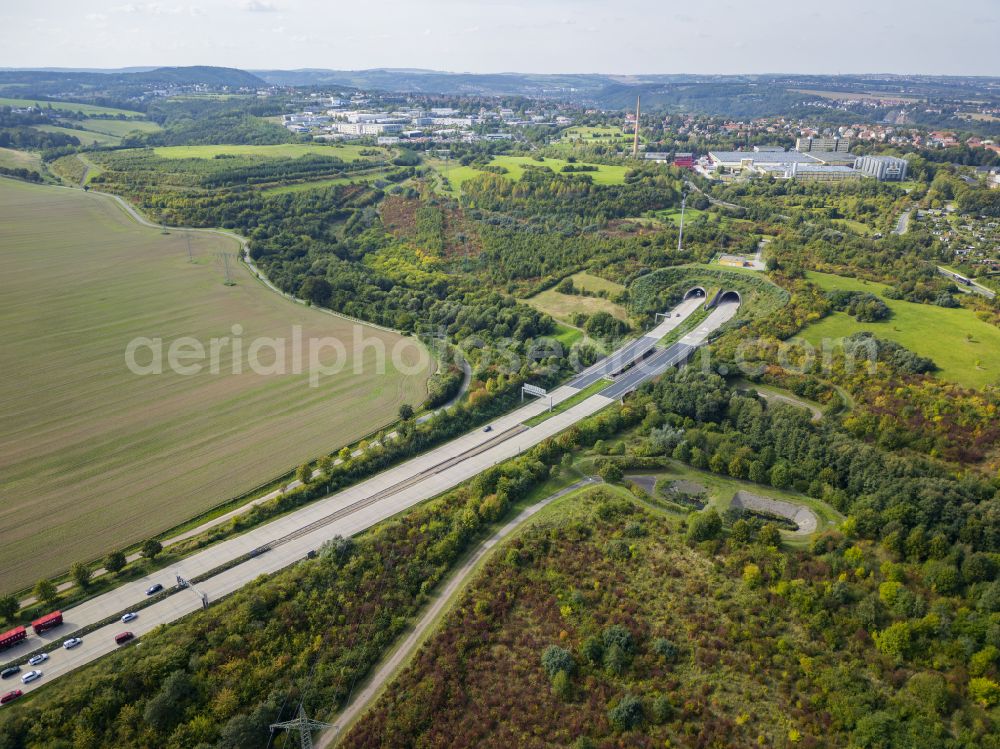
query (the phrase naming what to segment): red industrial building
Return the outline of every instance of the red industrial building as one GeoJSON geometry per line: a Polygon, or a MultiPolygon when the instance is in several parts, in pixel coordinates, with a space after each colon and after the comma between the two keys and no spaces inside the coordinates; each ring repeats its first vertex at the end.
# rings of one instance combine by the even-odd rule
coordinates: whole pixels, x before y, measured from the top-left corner
{"type": "Polygon", "coordinates": [[[673,162],[673,166],[683,168],[693,169],[694,165],[694,158],[692,153],[688,152],[678,152],[674,154],[673,162]]]}

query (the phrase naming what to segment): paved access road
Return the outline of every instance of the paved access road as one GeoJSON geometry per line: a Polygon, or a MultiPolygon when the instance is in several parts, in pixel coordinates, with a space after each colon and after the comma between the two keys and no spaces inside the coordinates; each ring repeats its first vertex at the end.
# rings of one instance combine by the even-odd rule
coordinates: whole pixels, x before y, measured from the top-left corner
{"type": "MultiPolygon", "coordinates": [[[[154,583],[172,586],[175,572],[188,579],[203,575],[261,548],[272,547],[268,551],[214,575],[196,585],[212,602],[232,593],[260,575],[273,573],[298,561],[335,535],[352,536],[422,501],[450,489],[489,468],[515,456],[609,405],[620,394],[667,369],[673,356],[658,355],[656,367],[635,368],[601,392],[529,428],[522,423],[548,409],[547,401],[536,400],[492,422],[490,433],[478,429],[299,510],[189,556],[173,568],[130,582],[64,612],[64,625],[3,653],[2,661],[21,659],[42,642],[63,641],[79,629],[128,610],[146,599],[145,590],[154,583]]],[[[127,630],[139,636],[201,608],[201,597],[192,590],[181,590],[141,610],[134,622],[109,624],[83,636],[83,644],[71,650],[58,649],[50,652],[50,660],[42,664],[43,678],[21,688],[30,691],[115,649],[114,635],[127,630]]],[[[703,343],[709,333],[735,314],[736,304],[721,305],[693,331],[678,343],[692,348],[703,343]]],[[[683,302],[649,337],[660,338],[684,320],[704,299],[683,302]]],[[[576,396],[582,386],[565,385],[551,392],[554,405],[576,396]]],[[[127,647],[143,647],[141,640],[127,647]]],[[[621,357],[621,351],[608,358],[621,357]]]]}

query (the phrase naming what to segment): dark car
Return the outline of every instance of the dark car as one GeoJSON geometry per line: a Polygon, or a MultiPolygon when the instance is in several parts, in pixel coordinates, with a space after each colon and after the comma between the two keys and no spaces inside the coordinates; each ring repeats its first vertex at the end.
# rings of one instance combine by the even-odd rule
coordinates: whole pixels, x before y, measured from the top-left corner
{"type": "Polygon", "coordinates": [[[487,433],[492,431],[492,427],[491,425],[487,425],[483,430],[483,432],[487,432],[487,433]]]}
{"type": "Polygon", "coordinates": [[[20,690],[14,690],[7,693],[0,697],[0,704],[5,704],[14,700],[23,695],[23,692],[20,690]]]}
{"type": "Polygon", "coordinates": [[[9,667],[0,672],[0,678],[6,679],[14,676],[21,671],[20,666],[16,665],[9,667]]]}
{"type": "Polygon", "coordinates": [[[145,595],[149,596],[153,595],[163,590],[163,584],[157,583],[148,588],[145,595]]]}

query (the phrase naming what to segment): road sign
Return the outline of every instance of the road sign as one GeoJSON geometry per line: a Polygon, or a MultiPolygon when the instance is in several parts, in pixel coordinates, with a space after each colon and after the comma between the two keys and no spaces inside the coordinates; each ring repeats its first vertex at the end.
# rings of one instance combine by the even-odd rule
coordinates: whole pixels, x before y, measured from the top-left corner
{"type": "Polygon", "coordinates": [[[523,387],[524,392],[536,396],[543,397],[547,395],[547,391],[543,388],[529,384],[525,384],[523,387]]]}

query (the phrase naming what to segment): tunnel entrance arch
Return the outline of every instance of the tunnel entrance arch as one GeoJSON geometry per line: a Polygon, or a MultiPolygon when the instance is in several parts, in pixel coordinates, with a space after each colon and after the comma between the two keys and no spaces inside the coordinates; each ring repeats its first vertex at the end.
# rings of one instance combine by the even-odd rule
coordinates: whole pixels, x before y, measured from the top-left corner
{"type": "Polygon", "coordinates": [[[707,296],[707,292],[705,288],[700,286],[695,286],[686,291],[683,298],[684,301],[693,298],[704,298],[707,296]]]}
{"type": "Polygon", "coordinates": [[[725,302],[735,302],[741,305],[742,303],[742,299],[740,293],[735,290],[726,290],[719,295],[717,302],[717,304],[721,304],[725,302]]]}

